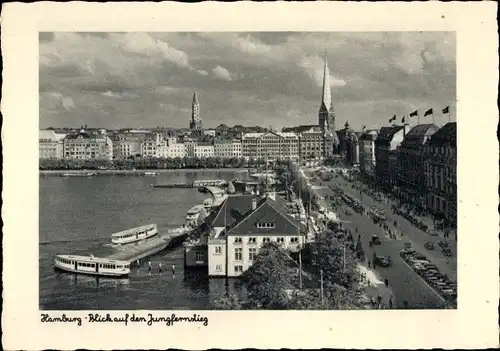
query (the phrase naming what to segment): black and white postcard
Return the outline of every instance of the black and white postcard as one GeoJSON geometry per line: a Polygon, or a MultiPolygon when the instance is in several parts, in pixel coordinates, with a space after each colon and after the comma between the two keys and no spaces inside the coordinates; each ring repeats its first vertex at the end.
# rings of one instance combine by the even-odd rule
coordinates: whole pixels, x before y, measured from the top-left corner
{"type": "Polygon", "coordinates": [[[4,347],[13,349],[68,348],[314,348],[458,348],[498,346],[498,196],[497,105],[498,59],[494,4],[422,3],[245,3],[153,4],[11,4],[4,7],[2,39],[3,70],[4,219],[4,347]]]}

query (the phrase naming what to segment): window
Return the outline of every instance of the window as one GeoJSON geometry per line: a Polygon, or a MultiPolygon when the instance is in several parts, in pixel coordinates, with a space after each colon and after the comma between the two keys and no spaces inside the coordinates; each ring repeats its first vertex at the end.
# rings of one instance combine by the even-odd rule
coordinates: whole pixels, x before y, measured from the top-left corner
{"type": "Polygon", "coordinates": [[[235,273],[242,273],[243,271],[243,266],[239,265],[238,265],[234,267],[235,273]]]}
{"type": "Polygon", "coordinates": [[[291,243],[298,243],[299,242],[299,238],[297,237],[292,237],[290,240],[291,243]]]}
{"type": "Polygon", "coordinates": [[[220,246],[216,246],[215,249],[215,254],[222,254],[222,247],[220,246]]]}
{"type": "Polygon", "coordinates": [[[278,239],[277,237],[277,242],[280,243],[284,243],[284,237],[279,237],[278,239]]]}
{"type": "Polygon", "coordinates": [[[251,244],[255,244],[256,242],[256,238],[254,237],[250,237],[248,243],[251,244]]]}
{"type": "Polygon", "coordinates": [[[242,260],[242,248],[236,248],[235,251],[235,260],[240,261],[242,260]]]}
{"type": "Polygon", "coordinates": [[[199,262],[204,262],[204,252],[202,251],[196,251],[196,260],[197,264],[199,262]]]}
{"type": "Polygon", "coordinates": [[[217,272],[221,272],[222,270],[222,265],[221,264],[217,264],[215,269],[217,272]]]}
{"type": "Polygon", "coordinates": [[[257,252],[256,248],[250,248],[249,251],[249,260],[252,261],[253,261],[257,253],[257,252]]]}
{"type": "Polygon", "coordinates": [[[234,239],[234,243],[237,244],[241,244],[242,242],[242,238],[240,237],[235,237],[234,239]]]}
{"type": "Polygon", "coordinates": [[[263,238],[263,243],[267,243],[270,242],[270,238],[266,237],[267,238],[263,238]]]}
{"type": "Polygon", "coordinates": [[[257,228],[275,228],[275,223],[263,222],[265,223],[257,223],[257,228]]]}

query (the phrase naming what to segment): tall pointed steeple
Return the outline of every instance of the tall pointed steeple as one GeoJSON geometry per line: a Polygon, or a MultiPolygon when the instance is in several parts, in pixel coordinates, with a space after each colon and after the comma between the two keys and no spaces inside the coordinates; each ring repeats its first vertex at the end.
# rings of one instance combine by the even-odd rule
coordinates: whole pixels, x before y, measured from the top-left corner
{"type": "Polygon", "coordinates": [[[332,105],[331,96],[330,77],[327,58],[327,52],[325,49],[324,66],[323,88],[322,93],[322,104],[326,109],[329,113],[332,105]]]}
{"type": "Polygon", "coordinates": [[[196,90],[193,95],[192,107],[192,111],[190,125],[190,129],[195,130],[201,130],[202,128],[202,120],[200,114],[200,106],[197,95],[196,90]]]}

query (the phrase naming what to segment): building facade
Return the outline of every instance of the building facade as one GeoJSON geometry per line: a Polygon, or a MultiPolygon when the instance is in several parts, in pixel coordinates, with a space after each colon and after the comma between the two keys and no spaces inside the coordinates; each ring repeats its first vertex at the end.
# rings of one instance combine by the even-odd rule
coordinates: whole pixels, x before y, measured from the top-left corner
{"type": "Polygon", "coordinates": [[[215,157],[226,158],[231,158],[235,157],[239,158],[242,157],[242,144],[241,140],[232,139],[226,139],[216,138],[214,141],[214,147],[215,157]]]}
{"type": "Polygon", "coordinates": [[[375,167],[376,163],[375,152],[375,141],[377,138],[378,130],[368,130],[362,134],[359,139],[359,147],[360,169],[361,176],[370,181],[374,181],[375,177],[375,167]]]}
{"type": "Polygon", "coordinates": [[[426,158],[424,146],[425,144],[439,128],[434,124],[421,124],[414,127],[408,131],[398,149],[398,169],[397,173],[398,180],[397,184],[398,192],[398,197],[403,201],[412,204],[421,210],[424,210],[426,206],[426,178],[424,168],[424,162],[426,158]]]}
{"type": "Polygon", "coordinates": [[[113,147],[111,139],[105,135],[88,133],[82,128],[79,133],[68,135],[64,138],[63,145],[64,158],[69,159],[90,160],[95,159],[112,160],[113,156],[113,147]]]}
{"type": "Polygon", "coordinates": [[[168,158],[185,157],[186,155],[186,148],[184,143],[178,142],[177,138],[173,137],[168,137],[161,141],[158,148],[158,157],[168,158]]]}
{"type": "Polygon", "coordinates": [[[264,243],[272,241],[276,242],[283,246],[284,250],[296,251],[305,238],[300,223],[296,221],[286,212],[286,201],[274,193],[267,193],[262,196],[256,195],[230,195],[215,212],[213,216],[209,219],[212,230],[208,242],[208,268],[210,276],[222,276],[235,277],[239,276],[251,266],[261,247],[264,243]]]}
{"type": "Polygon", "coordinates": [[[39,130],[39,159],[59,159],[63,158],[64,141],[63,141],[66,135],[64,134],[58,134],[51,130],[39,130]]]}
{"type": "Polygon", "coordinates": [[[299,139],[298,135],[294,133],[276,132],[267,132],[263,133],[247,133],[242,136],[242,156],[248,159],[264,158],[270,161],[275,161],[281,159],[286,159],[295,161],[299,161],[299,139]]]}
{"type": "Polygon", "coordinates": [[[436,215],[445,219],[448,225],[456,228],[457,218],[457,176],[456,172],[457,166],[457,151],[456,128],[456,122],[449,122],[441,128],[425,143],[426,159],[424,164],[425,174],[425,180],[427,187],[427,210],[436,215]]]}
{"type": "Polygon", "coordinates": [[[142,156],[142,142],[149,137],[150,137],[150,133],[135,133],[128,132],[124,133],[117,133],[111,136],[113,144],[113,158],[118,159],[125,159],[131,157],[142,156]]]}
{"type": "Polygon", "coordinates": [[[400,126],[382,127],[375,142],[375,156],[376,160],[375,171],[375,179],[377,186],[389,192],[395,191],[397,184],[397,176],[398,158],[397,149],[404,139],[408,126],[400,126]]]}
{"type": "Polygon", "coordinates": [[[211,143],[207,143],[199,142],[195,145],[194,155],[197,157],[202,158],[202,157],[206,158],[210,157],[214,157],[215,154],[214,147],[211,143]]]}
{"type": "Polygon", "coordinates": [[[189,127],[192,131],[197,131],[201,133],[202,129],[202,119],[200,113],[200,106],[196,92],[195,91],[193,95],[192,108],[191,118],[190,122],[189,127]]]}

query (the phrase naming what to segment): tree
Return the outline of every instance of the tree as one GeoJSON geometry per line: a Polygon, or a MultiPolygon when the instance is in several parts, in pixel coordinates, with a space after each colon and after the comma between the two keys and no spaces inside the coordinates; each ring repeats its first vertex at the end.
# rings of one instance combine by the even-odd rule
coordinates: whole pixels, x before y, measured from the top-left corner
{"type": "Polygon", "coordinates": [[[230,294],[220,297],[213,301],[212,305],[215,309],[220,310],[238,310],[242,309],[242,305],[237,296],[230,294]]]}
{"type": "Polygon", "coordinates": [[[248,307],[254,309],[285,309],[289,300],[285,289],[293,288],[289,282],[287,262],[288,258],[284,254],[279,244],[272,242],[264,244],[252,265],[242,276],[248,292],[248,307]]]}
{"type": "Polygon", "coordinates": [[[357,261],[353,248],[345,243],[335,235],[331,230],[326,230],[322,233],[320,233],[314,242],[310,244],[310,248],[305,252],[310,257],[305,257],[305,261],[310,263],[309,269],[317,275],[319,275],[319,271],[323,269],[323,274],[325,283],[325,287],[331,287],[338,285],[348,289],[352,288],[357,281],[357,261]]]}

